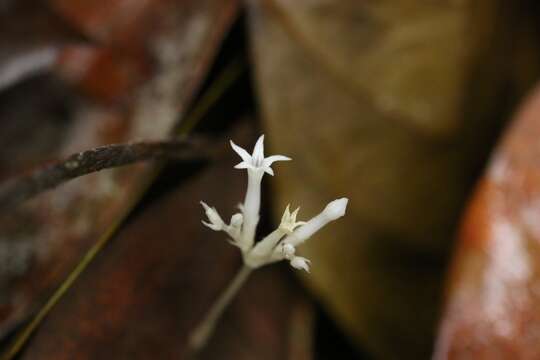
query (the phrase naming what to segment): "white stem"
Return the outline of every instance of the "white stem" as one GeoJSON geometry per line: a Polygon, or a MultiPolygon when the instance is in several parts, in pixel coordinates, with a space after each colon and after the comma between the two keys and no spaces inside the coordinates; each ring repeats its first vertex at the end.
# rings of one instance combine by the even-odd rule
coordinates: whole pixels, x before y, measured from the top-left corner
{"type": "Polygon", "coordinates": [[[254,243],[256,228],[259,220],[259,216],[261,197],[261,185],[263,174],[252,170],[248,170],[248,184],[244,204],[244,219],[242,233],[242,239],[241,246],[244,251],[250,250],[254,243]]]}
{"type": "Polygon", "coordinates": [[[306,240],[332,220],[328,218],[321,213],[310,220],[307,223],[296,230],[290,235],[284,239],[284,243],[289,243],[294,246],[297,246],[306,240]]]}
{"type": "Polygon", "coordinates": [[[257,268],[265,264],[270,258],[272,254],[274,249],[285,234],[285,232],[280,228],[278,228],[255,245],[253,249],[245,254],[244,259],[245,263],[252,268],[257,268]]]}
{"type": "Polygon", "coordinates": [[[285,234],[284,230],[278,228],[271,233],[259,242],[257,244],[253,249],[251,253],[252,253],[258,256],[266,255],[270,254],[273,249],[274,249],[281,239],[285,234]]]}
{"type": "Polygon", "coordinates": [[[216,301],[198,326],[194,330],[189,338],[189,345],[194,352],[197,352],[205,346],[213,332],[220,318],[224,311],[250,275],[252,269],[244,265],[237,274],[225,290],[216,301]]]}

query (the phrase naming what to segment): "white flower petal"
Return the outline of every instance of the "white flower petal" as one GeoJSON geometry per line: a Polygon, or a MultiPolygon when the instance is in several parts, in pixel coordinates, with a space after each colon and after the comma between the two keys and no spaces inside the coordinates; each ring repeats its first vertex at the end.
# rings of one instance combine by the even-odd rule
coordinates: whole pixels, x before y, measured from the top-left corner
{"type": "Polygon", "coordinates": [[[309,273],[310,272],[309,267],[310,260],[307,259],[302,257],[295,256],[290,262],[290,265],[294,268],[299,270],[303,270],[309,273]]]}
{"type": "Polygon", "coordinates": [[[290,212],[290,204],[288,204],[285,209],[281,219],[281,223],[287,222],[291,215],[290,212]]]}
{"type": "Polygon", "coordinates": [[[203,207],[205,211],[211,210],[210,209],[210,208],[204,201],[200,201],[200,203],[203,207]]]}
{"type": "Polygon", "coordinates": [[[279,228],[283,230],[285,233],[290,234],[299,226],[300,226],[306,223],[305,222],[297,221],[296,220],[300,207],[296,208],[291,214],[290,209],[290,203],[286,208],[281,219],[280,223],[279,228]]]}
{"type": "Polygon", "coordinates": [[[244,149],[237,145],[231,140],[230,139],[230,144],[234,151],[242,158],[243,162],[251,162],[251,155],[244,149]]]}
{"type": "Polygon", "coordinates": [[[264,170],[264,172],[270,174],[268,175],[274,176],[274,172],[273,169],[272,169],[269,167],[265,167],[264,170]]]}
{"type": "Polygon", "coordinates": [[[219,231],[221,230],[221,226],[207,222],[206,222],[202,220],[202,224],[215,231],[219,231]]]}
{"type": "Polygon", "coordinates": [[[251,169],[255,168],[251,165],[251,163],[243,161],[234,166],[234,168],[239,169],[251,169]]]}
{"type": "Polygon", "coordinates": [[[225,224],[224,223],[216,209],[213,206],[212,208],[208,206],[205,202],[201,201],[200,200],[200,204],[204,207],[205,213],[209,221],[209,223],[205,223],[203,220],[203,224],[204,224],[210,228],[217,231],[224,229],[225,224]]]}
{"type": "Polygon", "coordinates": [[[292,160],[292,159],[286,156],[280,155],[273,155],[264,159],[263,164],[263,166],[271,166],[274,162],[279,161],[288,161],[292,160]]]}
{"type": "Polygon", "coordinates": [[[261,135],[258,139],[255,145],[252,156],[253,160],[256,161],[258,160],[263,161],[264,157],[264,135],[261,135]]]}

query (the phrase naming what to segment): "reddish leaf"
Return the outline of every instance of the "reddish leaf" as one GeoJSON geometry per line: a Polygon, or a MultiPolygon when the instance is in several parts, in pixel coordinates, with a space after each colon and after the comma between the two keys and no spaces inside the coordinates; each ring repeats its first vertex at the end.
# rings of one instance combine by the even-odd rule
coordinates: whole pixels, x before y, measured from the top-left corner
{"type": "Polygon", "coordinates": [[[538,88],[516,116],[514,122],[493,157],[486,173],[479,185],[466,214],[459,239],[459,250],[453,265],[451,284],[436,351],[435,359],[540,359],[540,351],[540,259],[540,88],[538,88]]]}
{"type": "Polygon", "coordinates": [[[70,24],[91,38],[103,43],[116,43],[125,46],[129,43],[128,47],[141,47],[141,40],[150,39],[155,29],[163,19],[164,10],[168,10],[172,7],[184,7],[184,11],[190,8],[189,1],[183,1],[183,4],[177,5],[181,2],[170,0],[132,0],[128,1],[122,0],[47,0],[51,7],[70,24]]]}
{"type": "MultiPolygon", "coordinates": [[[[238,2],[204,1],[186,1],[179,5],[167,8],[166,25],[153,35],[163,43],[153,53],[158,61],[154,74],[141,86],[133,90],[122,106],[93,105],[80,101],[71,105],[75,110],[70,118],[48,117],[47,110],[37,116],[20,117],[19,110],[23,113],[28,106],[26,100],[32,89],[20,94],[19,102],[9,103],[15,107],[13,118],[0,122],[0,135],[7,131],[16,137],[8,139],[15,145],[7,152],[1,152],[0,163],[1,177],[7,177],[6,172],[19,172],[47,158],[63,157],[76,152],[108,143],[126,142],[135,139],[158,139],[167,136],[178,118],[182,116],[207,69],[220,40],[235,16],[238,2]],[[9,156],[14,153],[26,161],[16,161],[9,156]],[[32,139],[38,138],[37,146],[32,139]],[[51,128],[56,131],[44,131],[51,128]]],[[[5,264],[0,270],[0,335],[5,333],[39,307],[78,262],[89,247],[129,209],[136,193],[144,184],[151,170],[149,166],[137,165],[126,169],[119,169],[91,175],[74,181],[52,192],[41,195],[22,208],[0,219],[0,262],[5,264]]],[[[36,92],[35,97],[49,97],[48,92],[36,92]]]]}
{"type": "Polygon", "coordinates": [[[129,96],[131,91],[144,80],[149,77],[151,68],[148,57],[142,56],[132,56],[116,51],[112,48],[89,46],[71,46],[64,49],[60,54],[57,65],[57,71],[65,80],[75,84],[85,95],[110,102],[129,96]]]}

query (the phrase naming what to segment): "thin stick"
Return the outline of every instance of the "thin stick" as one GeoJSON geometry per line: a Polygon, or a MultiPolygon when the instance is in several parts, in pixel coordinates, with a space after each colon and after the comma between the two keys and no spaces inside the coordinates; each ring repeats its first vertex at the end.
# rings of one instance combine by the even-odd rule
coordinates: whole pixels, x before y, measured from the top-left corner
{"type": "Polygon", "coordinates": [[[63,160],[55,162],[39,168],[29,173],[8,180],[0,185],[0,211],[10,208],[42,192],[53,188],[69,180],[101,170],[128,165],[141,161],[161,159],[189,159],[204,155],[204,150],[208,148],[208,141],[203,145],[201,141],[176,140],[150,142],[146,141],[124,144],[113,144],[90,149],[70,156],[63,160]]]}
{"type": "Polygon", "coordinates": [[[194,330],[189,338],[189,345],[193,353],[196,353],[204,348],[213,333],[220,318],[224,311],[238,292],[253,270],[245,264],[239,271],[225,290],[216,301],[198,326],[194,330]]]}

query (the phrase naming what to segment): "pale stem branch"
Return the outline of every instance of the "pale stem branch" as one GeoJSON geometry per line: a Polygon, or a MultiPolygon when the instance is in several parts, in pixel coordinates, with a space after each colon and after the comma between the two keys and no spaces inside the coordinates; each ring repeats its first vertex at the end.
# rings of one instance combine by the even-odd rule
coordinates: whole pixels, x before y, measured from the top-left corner
{"type": "Polygon", "coordinates": [[[202,349],[206,345],[212,334],[222,314],[234,298],[251,273],[253,269],[245,265],[239,270],[239,271],[225,290],[216,301],[198,326],[194,330],[189,338],[189,345],[192,351],[195,353],[202,349]]]}
{"type": "Polygon", "coordinates": [[[259,219],[261,195],[261,190],[262,174],[258,174],[249,170],[248,171],[248,184],[244,204],[244,208],[243,212],[244,218],[244,222],[242,228],[242,250],[245,251],[249,249],[253,246],[256,229],[259,219]]]}

